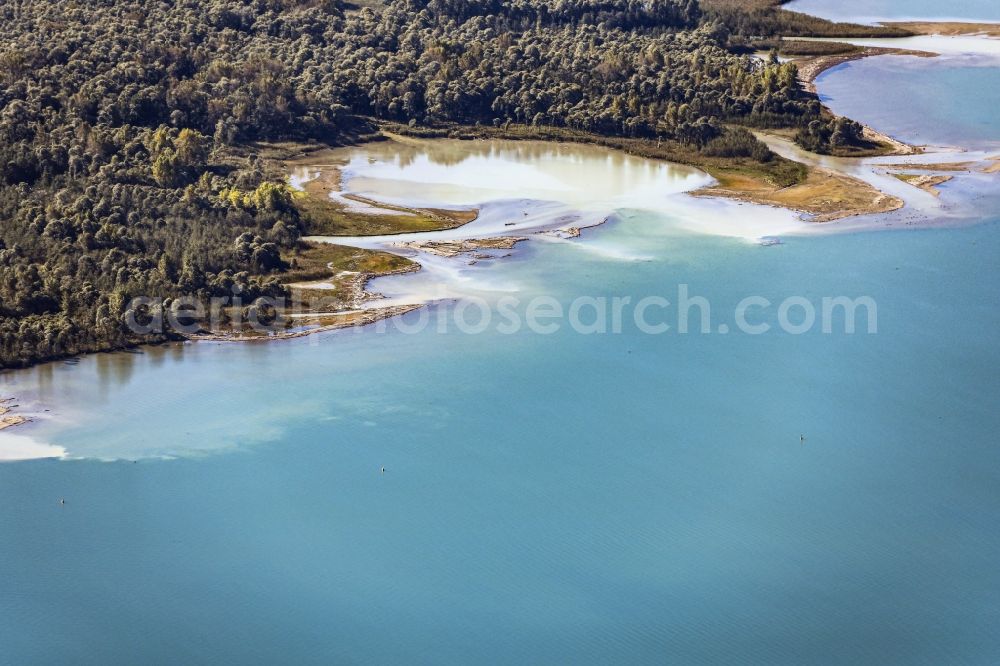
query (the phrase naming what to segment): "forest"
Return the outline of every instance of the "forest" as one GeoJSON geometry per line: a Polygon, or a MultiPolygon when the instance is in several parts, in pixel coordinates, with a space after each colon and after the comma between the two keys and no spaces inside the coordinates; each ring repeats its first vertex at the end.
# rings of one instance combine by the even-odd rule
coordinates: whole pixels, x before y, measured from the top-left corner
{"type": "Polygon", "coordinates": [[[825,114],[818,99],[800,89],[795,65],[751,57],[733,46],[768,18],[743,19],[737,12],[703,8],[694,0],[396,0],[362,9],[334,0],[69,0],[11,0],[0,5],[0,366],[8,367],[161,339],[135,335],[124,325],[132,297],[155,295],[168,307],[177,296],[218,297],[239,293],[244,301],[283,294],[284,256],[309,229],[285,185],[247,148],[257,141],[291,140],[341,144],[372,134],[382,120],[427,127],[441,122],[502,128],[512,123],[564,127],[600,135],[674,141],[712,155],[768,160],[774,156],[743,127],[795,127],[804,146],[819,151],[858,139],[860,127],[825,114]]]}

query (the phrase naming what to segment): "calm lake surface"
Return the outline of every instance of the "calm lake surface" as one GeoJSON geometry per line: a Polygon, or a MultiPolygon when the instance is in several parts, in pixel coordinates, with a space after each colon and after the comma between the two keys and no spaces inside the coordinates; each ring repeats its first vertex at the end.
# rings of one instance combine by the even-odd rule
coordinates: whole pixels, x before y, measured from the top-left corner
{"type": "MultiPolygon", "coordinates": [[[[594,198],[619,211],[612,221],[572,242],[540,236],[503,260],[455,264],[451,283],[494,306],[502,297],[550,296],[565,307],[581,296],[677,299],[679,284],[712,303],[712,334],[643,334],[628,315],[619,334],[580,335],[564,324],[555,333],[437,330],[466,301],[447,299],[387,327],[270,345],[197,344],[99,356],[0,376],[4,390],[48,418],[1,439],[0,446],[42,455],[64,449],[71,458],[0,464],[0,663],[584,663],[987,664],[1000,662],[1000,532],[995,528],[1000,509],[1000,344],[1000,216],[996,192],[959,179],[942,194],[982,201],[982,223],[957,227],[794,235],[785,213],[673,195],[632,208],[615,197],[650,174],[646,166],[635,165],[635,178],[594,198]],[[871,296],[878,305],[878,332],[791,335],[777,330],[776,308],[755,310],[752,319],[775,327],[761,336],[734,332],[735,304],[757,294],[777,304],[787,297],[871,296]],[[764,248],[746,239],[779,231],[784,244],[764,248]]],[[[923,69],[916,90],[948,91],[966,103],[912,116],[890,95],[844,96],[838,76],[862,89],[905,90],[905,60],[872,59],[821,78],[821,91],[888,132],[977,147],[1000,136],[986,70],[923,69]]],[[[464,178],[459,159],[437,188],[464,178]]],[[[376,281],[388,294],[404,289],[402,279],[376,281]]],[[[397,170],[390,185],[402,192],[413,185],[397,170]]],[[[623,177],[612,158],[605,179],[623,177]]]]}
{"type": "Polygon", "coordinates": [[[883,56],[849,62],[822,73],[817,83],[824,102],[835,111],[862,121],[905,141],[919,145],[952,146],[973,149],[1000,150],[999,117],[996,110],[1000,107],[1000,39],[969,37],[948,38],[927,36],[897,40],[848,40],[853,43],[876,46],[892,46],[941,53],[939,57],[883,56]],[[873,100],[869,85],[859,85],[858,81],[877,82],[879,100],[873,100]]]}
{"type": "Polygon", "coordinates": [[[1000,5],[994,0],[963,0],[945,3],[938,0],[794,0],[784,6],[787,9],[839,21],[870,23],[881,21],[932,20],[960,20],[967,21],[1000,22],[1000,5]]]}

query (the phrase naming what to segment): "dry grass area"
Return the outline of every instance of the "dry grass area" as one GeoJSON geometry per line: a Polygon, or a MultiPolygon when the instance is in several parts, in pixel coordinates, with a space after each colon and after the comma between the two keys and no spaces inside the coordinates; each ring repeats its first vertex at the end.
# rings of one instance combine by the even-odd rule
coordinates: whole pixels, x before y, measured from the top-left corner
{"type": "Polygon", "coordinates": [[[743,177],[737,174],[718,177],[720,185],[699,190],[696,195],[724,197],[761,204],[783,207],[809,214],[814,222],[824,222],[859,215],[888,212],[901,208],[905,203],[899,199],[885,194],[863,181],[827,169],[818,168],[810,170],[804,182],[789,187],[779,188],[764,185],[755,179],[743,177]]]}
{"type": "Polygon", "coordinates": [[[908,163],[878,165],[888,169],[916,171],[938,171],[961,172],[971,172],[975,163],[971,162],[956,162],[952,163],[930,163],[924,164],[920,163],[906,164],[908,163]]]}

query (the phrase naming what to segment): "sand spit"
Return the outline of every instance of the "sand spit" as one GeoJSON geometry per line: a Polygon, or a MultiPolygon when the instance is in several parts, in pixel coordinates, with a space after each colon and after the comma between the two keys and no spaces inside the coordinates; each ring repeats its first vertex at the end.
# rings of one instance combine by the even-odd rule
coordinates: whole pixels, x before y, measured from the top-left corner
{"type": "Polygon", "coordinates": [[[940,191],[937,186],[953,180],[954,176],[948,175],[925,175],[903,174],[892,174],[898,179],[925,191],[936,197],[940,196],[940,191]]]}
{"type": "Polygon", "coordinates": [[[444,257],[455,257],[462,254],[488,250],[509,250],[514,248],[517,243],[528,240],[524,237],[503,236],[481,239],[470,239],[447,241],[413,241],[396,243],[396,246],[424,252],[444,257]]]}
{"type": "Polygon", "coordinates": [[[906,163],[884,164],[878,165],[887,169],[896,170],[919,171],[935,171],[958,172],[971,172],[975,166],[975,162],[964,161],[966,162],[942,163],[914,163],[910,164],[906,163]]]}
{"type": "Polygon", "coordinates": [[[793,59],[799,71],[799,77],[804,87],[812,93],[816,93],[816,79],[824,72],[834,67],[850,62],[870,57],[888,55],[911,56],[930,58],[940,55],[932,52],[897,48],[868,47],[851,53],[798,58],[793,59]]]}
{"type": "Polygon", "coordinates": [[[206,333],[187,336],[191,341],[199,341],[253,343],[295,339],[346,328],[360,327],[409,313],[424,306],[423,304],[411,304],[377,308],[371,308],[346,312],[324,313],[312,315],[310,320],[298,324],[296,328],[274,332],[270,334],[259,333],[249,334],[236,332],[228,333],[206,333]]]}
{"type": "Polygon", "coordinates": [[[831,169],[814,166],[803,183],[784,188],[774,187],[741,188],[737,191],[727,186],[703,188],[692,194],[696,196],[722,197],[750,203],[774,206],[792,210],[805,214],[808,222],[823,223],[858,216],[891,212],[903,208],[905,202],[894,196],[882,192],[863,181],[831,169]]]}
{"type": "Polygon", "coordinates": [[[5,398],[0,400],[0,430],[3,430],[30,422],[31,419],[19,414],[11,414],[10,412],[19,405],[11,405],[10,403],[14,402],[15,398],[5,398]]]}
{"type": "MultiPolygon", "coordinates": [[[[869,57],[887,55],[912,56],[929,58],[939,56],[934,52],[894,48],[869,47],[852,53],[799,58],[793,60],[798,68],[800,81],[805,89],[817,95],[816,81],[823,72],[843,64],[869,57]]],[[[888,154],[901,156],[921,153],[922,149],[898,140],[867,125],[863,125],[863,134],[866,139],[874,143],[881,143],[890,147],[888,154]]]]}

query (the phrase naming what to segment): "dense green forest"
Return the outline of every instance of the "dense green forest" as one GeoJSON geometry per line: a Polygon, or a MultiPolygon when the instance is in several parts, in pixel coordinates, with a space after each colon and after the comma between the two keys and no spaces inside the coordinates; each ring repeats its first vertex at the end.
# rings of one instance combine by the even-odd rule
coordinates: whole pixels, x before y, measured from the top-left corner
{"type": "Polygon", "coordinates": [[[259,296],[282,294],[283,255],[307,230],[287,191],[245,147],[258,140],[310,140],[342,144],[374,130],[380,119],[424,126],[444,122],[502,127],[509,123],[564,127],[598,134],[675,141],[716,156],[737,156],[764,161],[774,158],[749,132],[727,129],[728,125],[801,128],[803,140],[816,151],[856,138],[856,126],[826,117],[817,98],[800,90],[794,66],[734,53],[731,27],[746,29],[730,12],[704,11],[695,0],[393,0],[377,10],[352,8],[335,0],[86,0],[10,0],[0,5],[0,365],[9,366],[142,342],[123,323],[130,298],[140,295],[212,297],[240,292],[245,302],[259,296]]]}

